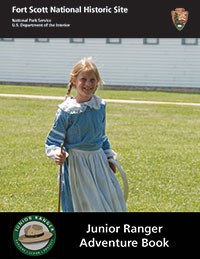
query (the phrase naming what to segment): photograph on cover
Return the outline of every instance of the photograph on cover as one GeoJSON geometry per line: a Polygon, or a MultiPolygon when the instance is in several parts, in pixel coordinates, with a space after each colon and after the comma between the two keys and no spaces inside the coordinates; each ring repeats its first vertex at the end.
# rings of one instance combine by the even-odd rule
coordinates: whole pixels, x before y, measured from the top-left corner
{"type": "MultiPolygon", "coordinates": [[[[1,140],[1,197],[0,212],[73,212],[200,212],[199,198],[200,194],[199,143],[200,76],[199,74],[200,38],[54,38],[35,38],[0,38],[0,58],[1,140]]],[[[178,32],[179,25],[171,23],[178,32]]]]}

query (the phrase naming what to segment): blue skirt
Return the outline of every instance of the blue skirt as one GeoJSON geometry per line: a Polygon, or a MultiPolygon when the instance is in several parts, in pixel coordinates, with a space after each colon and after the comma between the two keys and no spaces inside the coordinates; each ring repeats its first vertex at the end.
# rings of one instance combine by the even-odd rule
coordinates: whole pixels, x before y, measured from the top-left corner
{"type": "Polygon", "coordinates": [[[110,167],[106,156],[103,150],[101,149],[94,151],[86,151],[74,149],[69,150],[68,164],[63,166],[64,171],[62,180],[63,184],[62,191],[62,209],[64,213],[64,211],[85,212],[125,212],[127,211],[125,199],[116,175],[113,172],[110,167]]]}

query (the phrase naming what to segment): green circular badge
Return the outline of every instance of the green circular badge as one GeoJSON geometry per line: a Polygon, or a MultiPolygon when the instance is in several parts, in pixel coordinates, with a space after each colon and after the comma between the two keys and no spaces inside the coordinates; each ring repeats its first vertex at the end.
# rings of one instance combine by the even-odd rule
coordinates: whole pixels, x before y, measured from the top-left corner
{"type": "Polygon", "coordinates": [[[14,243],[18,250],[24,254],[31,256],[40,256],[47,253],[51,250],[55,243],[56,239],[56,233],[55,228],[51,222],[49,220],[42,216],[35,215],[31,215],[23,218],[15,225],[13,232],[13,239],[14,243]]]}

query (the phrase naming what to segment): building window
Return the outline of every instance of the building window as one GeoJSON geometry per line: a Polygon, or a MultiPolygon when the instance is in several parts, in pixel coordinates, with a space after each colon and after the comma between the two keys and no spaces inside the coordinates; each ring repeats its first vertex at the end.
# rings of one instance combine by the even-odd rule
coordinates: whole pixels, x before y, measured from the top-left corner
{"type": "Polygon", "coordinates": [[[44,43],[49,42],[49,38],[37,38],[36,37],[35,42],[40,42],[44,43]]]}
{"type": "Polygon", "coordinates": [[[159,38],[144,38],[143,40],[143,44],[156,45],[160,44],[159,43],[159,38]]]}
{"type": "Polygon", "coordinates": [[[198,39],[196,38],[183,38],[182,41],[182,45],[198,45],[198,39]]]}
{"type": "Polygon", "coordinates": [[[15,38],[0,38],[0,41],[10,41],[10,42],[15,40],[13,39],[15,38]]]}
{"type": "Polygon", "coordinates": [[[107,38],[106,41],[107,44],[121,44],[121,38],[107,38]]]}
{"type": "Polygon", "coordinates": [[[83,38],[70,38],[70,43],[84,43],[85,41],[85,39],[83,38]]]}

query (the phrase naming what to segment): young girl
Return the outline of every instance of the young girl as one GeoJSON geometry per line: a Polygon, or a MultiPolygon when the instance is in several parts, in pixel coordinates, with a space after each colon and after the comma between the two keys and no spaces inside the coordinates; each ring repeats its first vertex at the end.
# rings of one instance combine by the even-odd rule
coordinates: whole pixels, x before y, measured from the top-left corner
{"type": "Polygon", "coordinates": [[[66,100],[59,105],[53,126],[47,137],[45,146],[46,150],[46,155],[54,160],[58,165],[62,165],[62,180],[61,203],[63,212],[126,212],[126,206],[122,191],[115,175],[115,167],[108,163],[108,158],[116,158],[116,153],[110,148],[110,144],[105,132],[106,117],[105,112],[106,106],[102,99],[95,95],[98,86],[104,84],[96,66],[90,58],[85,58],[76,63],[72,70],[70,75],[66,100]],[[76,97],[69,97],[73,86],[76,90],[76,97]],[[62,153],[60,147],[63,142],[66,151],[62,153]]]}

